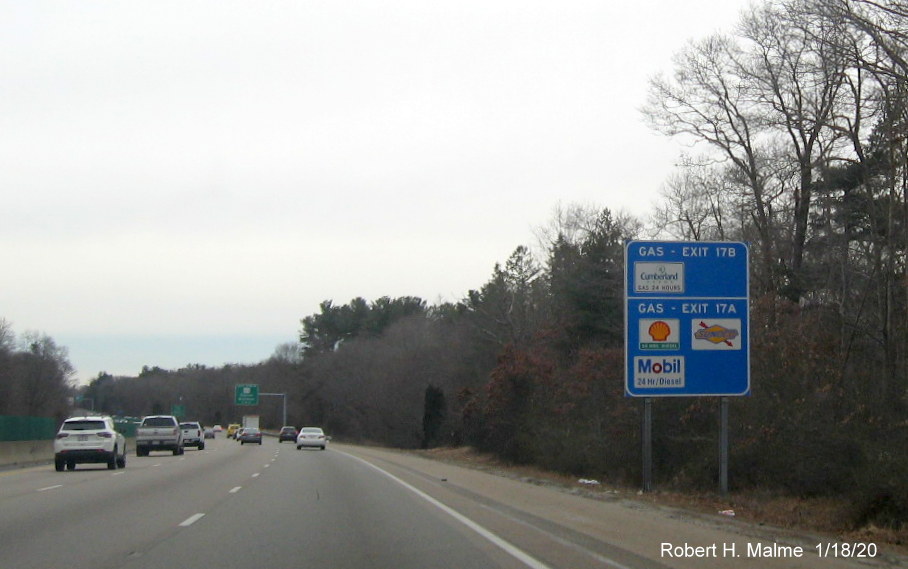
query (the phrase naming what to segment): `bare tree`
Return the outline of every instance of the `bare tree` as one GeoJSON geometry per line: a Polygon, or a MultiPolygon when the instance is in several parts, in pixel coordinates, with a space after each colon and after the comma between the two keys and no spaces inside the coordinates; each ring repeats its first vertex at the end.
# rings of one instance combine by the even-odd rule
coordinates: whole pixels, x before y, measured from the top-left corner
{"type": "Polygon", "coordinates": [[[688,45],[675,59],[675,70],[671,80],[658,76],[651,81],[650,96],[643,113],[655,129],[671,136],[682,136],[707,145],[717,156],[726,158],[732,168],[730,180],[737,180],[750,197],[761,268],[758,278],[764,291],[778,293],[798,302],[805,292],[805,248],[808,241],[818,173],[840,151],[844,129],[837,121],[849,114],[849,60],[841,49],[841,26],[817,15],[805,18],[805,3],[795,0],[786,5],[764,4],[743,15],[736,37],[716,35],[688,45]]]}
{"type": "Polygon", "coordinates": [[[651,79],[648,101],[641,111],[653,129],[670,136],[676,136],[704,144],[717,154],[718,159],[728,161],[737,173],[736,180],[750,197],[752,209],[751,217],[757,234],[763,281],[760,288],[767,292],[778,289],[774,276],[777,257],[774,241],[777,209],[773,209],[782,192],[778,187],[772,187],[765,163],[772,140],[765,115],[759,107],[760,94],[750,79],[742,70],[746,54],[732,37],[718,34],[689,44],[674,57],[674,73],[670,78],[660,74],[651,79]]]}
{"type": "Polygon", "coordinates": [[[823,180],[826,199],[819,218],[825,250],[838,252],[838,258],[828,262],[838,270],[830,275],[828,292],[835,297],[842,320],[842,348],[840,353],[846,365],[860,336],[872,338],[884,348],[887,381],[878,382],[883,393],[892,388],[895,393],[904,382],[908,340],[908,307],[899,308],[904,271],[903,262],[906,246],[903,228],[908,226],[906,165],[908,161],[908,112],[908,4],[903,0],[802,0],[785,4],[812,33],[811,42],[834,54],[847,64],[842,102],[832,123],[841,135],[842,144],[826,158],[823,180]],[[830,30],[826,34],[813,30],[830,30]]]}
{"type": "Polygon", "coordinates": [[[13,332],[11,324],[5,319],[0,319],[0,414],[12,412],[14,384],[13,386],[12,363],[12,357],[15,341],[15,336],[13,332]]]}
{"type": "Polygon", "coordinates": [[[297,342],[288,342],[277,345],[270,359],[277,362],[291,364],[297,364],[301,362],[303,358],[303,348],[301,344],[297,342]]]}
{"type": "Polygon", "coordinates": [[[807,0],[806,11],[823,16],[830,21],[846,23],[867,37],[872,45],[882,53],[883,57],[874,57],[860,62],[861,67],[904,79],[908,76],[908,3],[904,0],[807,0]]]}
{"type": "Polygon", "coordinates": [[[661,190],[662,202],[656,208],[651,221],[654,235],[686,240],[724,240],[742,236],[741,228],[746,224],[746,219],[741,219],[741,212],[746,210],[740,195],[727,175],[727,171],[712,159],[706,157],[697,160],[684,156],[676,173],[671,174],[661,190]]]}
{"type": "Polygon", "coordinates": [[[22,338],[24,350],[14,355],[13,362],[14,373],[20,386],[18,414],[42,416],[60,413],[65,407],[74,374],[74,369],[69,361],[67,348],[57,345],[53,339],[46,335],[28,331],[22,338]]]}
{"type": "MultiPolygon", "coordinates": [[[[603,208],[592,204],[573,203],[566,205],[559,203],[554,207],[549,222],[534,229],[539,248],[548,254],[559,241],[574,244],[582,243],[601,231],[602,225],[603,208]]],[[[643,223],[632,214],[624,211],[619,211],[613,214],[609,209],[610,220],[615,226],[620,227],[623,234],[629,237],[640,236],[643,232],[643,223]]]]}
{"type": "Polygon", "coordinates": [[[742,36],[752,47],[739,69],[743,79],[754,86],[759,108],[768,128],[784,134],[787,148],[798,169],[790,187],[793,213],[789,263],[791,273],[796,282],[790,283],[791,298],[796,300],[802,296],[804,288],[802,272],[817,169],[826,155],[834,148],[840,132],[832,120],[841,114],[839,109],[849,101],[842,96],[846,76],[847,60],[840,51],[829,46],[838,43],[839,29],[835,24],[821,18],[805,19],[798,3],[788,7],[769,4],[754,9],[743,18],[740,28],[742,36]]]}

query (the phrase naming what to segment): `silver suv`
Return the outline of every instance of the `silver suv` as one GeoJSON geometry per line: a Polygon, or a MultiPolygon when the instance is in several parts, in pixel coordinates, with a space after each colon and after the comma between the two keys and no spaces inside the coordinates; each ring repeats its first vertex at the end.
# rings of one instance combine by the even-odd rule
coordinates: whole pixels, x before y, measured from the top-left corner
{"type": "Polygon", "coordinates": [[[56,471],[74,470],[77,463],[106,463],[109,469],[124,468],[126,464],[126,441],[124,436],[115,430],[112,418],[108,416],[85,416],[66,419],[60,428],[54,440],[55,466],[56,471]]]}

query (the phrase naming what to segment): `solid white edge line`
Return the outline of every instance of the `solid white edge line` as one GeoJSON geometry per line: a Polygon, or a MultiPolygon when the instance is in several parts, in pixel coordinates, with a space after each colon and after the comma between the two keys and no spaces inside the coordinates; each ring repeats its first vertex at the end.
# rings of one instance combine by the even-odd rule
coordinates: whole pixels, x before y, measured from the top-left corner
{"type": "Polygon", "coordinates": [[[206,515],[203,513],[197,513],[183,521],[183,522],[178,525],[182,527],[187,527],[193,524],[206,515]]]}
{"type": "MultiPolygon", "coordinates": [[[[549,538],[567,547],[585,554],[606,565],[615,569],[633,569],[610,558],[605,557],[597,553],[552,534],[548,534],[549,538]]],[[[486,506],[481,506],[506,517],[516,523],[535,529],[532,525],[511,516],[498,511],[493,508],[486,506]]]]}
{"type": "Polygon", "coordinates": [[[361,458],[346,453],[342,453],[361,462],[384,475],[454,518],[513,557],[517,559],[532,569],[551,569],[550,567],[477,523],[416,488],[379,467],[361,458]]]}

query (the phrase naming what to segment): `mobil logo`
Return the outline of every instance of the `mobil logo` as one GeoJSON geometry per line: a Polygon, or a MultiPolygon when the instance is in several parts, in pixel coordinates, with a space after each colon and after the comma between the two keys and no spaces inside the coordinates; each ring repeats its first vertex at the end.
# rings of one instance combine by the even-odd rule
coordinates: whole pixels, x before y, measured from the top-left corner
{"type": "Polygon", "coordinates": [[[633,380],[634,387],[640,389],[682,389],[686,386],[685,369],[685,360],[684,356],[670,357],[639,357],[634,357],[633,380]]]}
{"type": "Polygon", "coordinates": [[[683,372],[684,362],[684,357],[659,358],[641,357],[636,359],[637,367],[636,371],[641,374],[675,374],[683,372]]]}

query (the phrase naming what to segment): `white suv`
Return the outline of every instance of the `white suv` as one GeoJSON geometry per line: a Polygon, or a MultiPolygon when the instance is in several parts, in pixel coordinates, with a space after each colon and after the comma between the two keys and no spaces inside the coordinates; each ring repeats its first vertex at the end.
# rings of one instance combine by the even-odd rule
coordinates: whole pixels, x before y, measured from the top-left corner
{"type": "Polygon", "coordinates": [[[181,422],[180,426],[183,436],[183,446],[194,446],[199,450],[204,450],[205,446],[204,433],[200,423],[196,422],[181,422]]]}
{"type": "Polygon", "coordinates": [[[73,470],[77,463],[106,463],[109,469],[124,468],[126,464],[126,441],[124,436],[115,430],[112,418],[108,416],[83,416],[66,419],[58,432],[54,441],[55,465],[56,471],[73,470]]]}

